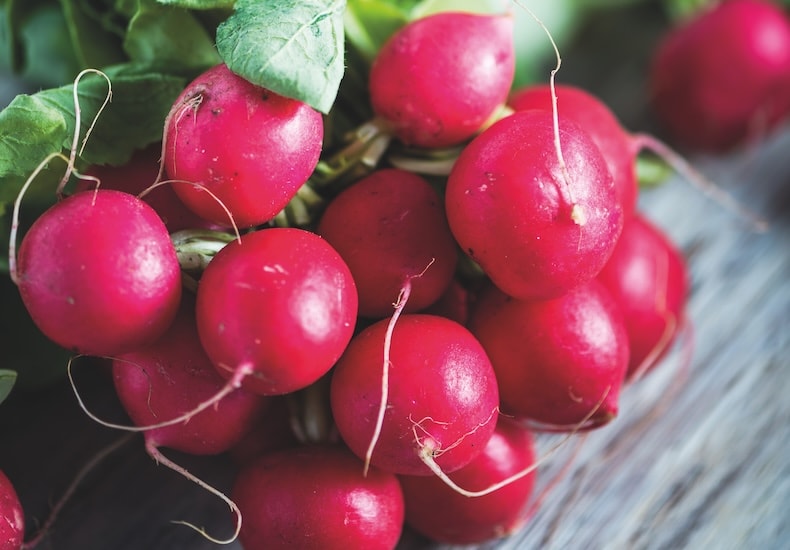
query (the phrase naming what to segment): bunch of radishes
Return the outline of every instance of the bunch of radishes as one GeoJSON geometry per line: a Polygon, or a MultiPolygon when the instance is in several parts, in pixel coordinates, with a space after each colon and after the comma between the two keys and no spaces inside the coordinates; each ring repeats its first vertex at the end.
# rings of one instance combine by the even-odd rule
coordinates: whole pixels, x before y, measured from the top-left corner
{"type": "Polygon", "coordinates": [[[364,122],[340,151],[323,151],[324,118],[307,105],[253,85],[220,64],[193,80],[172,107],[159,147],[143,151],[121,169],[95,168],[86,184],[35,220],[11,259],[12,274],[32,318],[47,337],[78,354],[110,358],[118,397],[136,426],[114,426],[143,432],[147,451],[158,461],[180,470],[159,447],[195,454],[236,453],[239,472],[230,495],[204,485],[227,501],[237,517],[237,534],[245,548],[394,548],[405,524],[438,542],[473,543],[504,536],[521,526],[533,510],[534,430],[572,433],[604,426],[617,415],[620,389],[658,363],[682,328],[688,283],[684,259],[669,238],[638,211],[635,158],[646,139],[626,132],[605,104],[581,88],[550,84],[512,90],[514,63],[512,16],[444,12],[408,22],[387,41],[371,65],[368,89],[376,119],[364,122]],[[329,175],[323,166],[341,167],[329,175]]]}

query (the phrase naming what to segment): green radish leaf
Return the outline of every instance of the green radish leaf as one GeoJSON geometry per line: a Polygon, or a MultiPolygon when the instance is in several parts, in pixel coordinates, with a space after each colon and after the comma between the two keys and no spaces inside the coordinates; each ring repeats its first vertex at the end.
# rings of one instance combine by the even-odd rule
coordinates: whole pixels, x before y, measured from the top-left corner
{"type": "Polygon", "coordinates": [[[179,7],[183,8],[200,10],[217,9],[222,9],[231,8],[234,4],[236,0],[156,0],[159,4],[179,7]]]}
{"type": "MultiPolygon", "coordinates": [[[[160,140],[165,118],[176,98],[186,85],[185,78],[155,72],[132,65],[121,65],[105,70],[112,83],[112,100],[100,115],[81,158],[87,163],[120,165],[127,161],[135,149],[160,140]]],[[[72,84],[45,90],[32,95],[18,95],[0,114],[0,204],[13,201],[27,178],[48,155],[71,148],[75,124],[75,110],[72,84]]],[[[90,73],[78,83],[78,93],[81,116],[82,138],[105,100],[108,89],[106,79],[90,73]]],[[[62,175],[63,169],[59,162],[53,162],[55,172],[62,175]]],[[[46,189],[50,195],[55,188],[46,189]]]]}
{"type": "Polygon", "coordinates": [[[0,369],[0,403],[2,403],[9,395],[16,380],[17,376],[16,372],[11,370],[4,369],[0,369]]]}
{"type": "Polygon", "coordinates": [[[191,11],[164,6],[153,0],[141,0],[138,4],[138,9],[130,21],[124,40],[124,49],[132,61],[159,67],[171,74],[194,74],[222,62],[215,48],[213,39],[191,11]]]}
{"type": "Polygon", "coordinates": [[[344,71],[344,46],[343,15],[346,0],[237,0],[233,14],[218,27],[216,39],[217,47],[221,57],[232,71],[253,83],[284,96],[299,100],[324,113],[328,113],[334,102],[344,71]]]}
{"type": "Polygon", "coordinates": [[[60,0],[71,39],[72,47],[81,68],[99,68],[122,62],[126,59],[121,46],[121,37],[122,27],[117,25],[111,25],[109,19],[101,19],[92,11],[87,8],[86,3],[79,0],[60,0]]]}
{"type": "Polygon", "coordinates": [[[344,31],[348,42],[364,57],[366,61],[371,62],[386,40],[398,29],[409,21],[409,10],[403,9],[385,0],[348,0],[344,16],[344,31]]]}

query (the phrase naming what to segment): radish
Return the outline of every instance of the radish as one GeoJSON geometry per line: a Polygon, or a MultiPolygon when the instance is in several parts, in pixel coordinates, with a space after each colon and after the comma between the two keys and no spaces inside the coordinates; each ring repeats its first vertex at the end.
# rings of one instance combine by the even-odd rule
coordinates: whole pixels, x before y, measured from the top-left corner
{"type": "Polygon", "coordinates": [[[308,386],[327,373],[341,355],[353,335],[358,309],[356,288],[349,268],[330,244],[315,233],[296,228],[268,228],[246,234],[222,248],[211,261],[203,273],[197,291],[196,315],[200,340],[216,369],[233,384],[242,383],[245,388],[262,395],[273,395],[289,393],[308,386]]]}
{"type": "Polygon", "coordinates": [[[657,226],[642,215],[638,214],[627,221],[614,252],[606,265],[596,278],[608,289],[623,311],[629,343],[630,355],[627,377],[632,379],[652,368],[668,351],[685,318],[685,308],[689,284],[688,273],[683,256],[668,236],[657,226]]]}
{"type": "Polygon", "coordinates": [[[716,3],[668,32],[656,46],[650,73],[651,101],[659,121],[673,137],[684,146],[698,150],[721,152],[734,148],[750,139],[762,137],[790,116],[790,19],[781,6],[766,0],[730,0],[716,3]]]}
{"type": "Polygon", "coordinates": [[[164,223],[150,206],[130,194],[112,190],[79,192],[54,204],[33,223],[21,242],[16,266],[12,273],[31,318],[46,336],[63,347],[81,354],[115,356],[153,342],[165,332],[176,315],[181,296],[181,281],[178,260],[164,223]]]}
{"type": "Polygon", "coordinates": [[[4,472],[0,469],[0,550],[19,550],[22,548],[25,529],[25,522],[22,506],[15,489],[10,480],[4,472]]]}
{"type": "Polygon", "coordinates": [[[389,550],[396,547],[402,531],[404,512],[403,496],[396,475],[373,468],[363,477],[361,461],[344,447],[319,445],[294,448],[266,454],[240,470],[231,493],[245,519],[240,534],[240,540],[245,550],[288,548],[326,550],[341,550],[356,548],[389,550]]]}
{"type": "MultiPolygon", "coordinates": [[[[459,493],[436,477],[404,476],[399,477],[404,495],[407,525],[434,541],[455,545],[475,544],[507,536],[520,528],[528,518],[531,508],[530,504],[535,480],[535,470],[486,495],[471,498],[459,493]]],[[[495,430],[481,454],[467,465],[449,475],[454,483],[470,491],[483,490],[515,474],[529,469],[535,462],[535,450],[531,432],[505,417],[499,419],[495,430]]]]}
{"type": "Polygon", "coordinates": [[[230,543],[237,537],[241,526],[241,517],[235,504],[223,493],[192,474],[163,454],[160,446],[195,455],[214,455],[228,451],[252,429],[258,417],[268,404],[264,398],[243,389],[237,389],[225,395],[210,408],[204,407],[199,412],[191,413],[225,388],[225,381],[214,368],[199,343],[192,303],[185,303],[168,332],[157,342],[147,347],[118,357],[113,360],[113,375],[116,392],[124,408],[140,430],[144,430],[145,449],[158,464],[163,464],[186,477],[227,503],[236,516],[236,529],[232,537],[222,540],[211,537],[204,530],[186,522],[179,522],[198,531],[209,540],[219,543],[230,543]],[[187,412],[188,418],[176,424],[168,421],[184,417],[187,412]]]}
{"type": "MultiPolygon", "coordinates": [[[[223,388],[225,381],[216,370],[201,347],[195,323],[194,312],[189,304],[185,304],[168,332],[154,344],[117,357],[113,361],[113,378],[118,397],[135,425],[144,427],[164,422],[190,411],[223,388]]],[[[265,398],[240,388],[226,396],[213,406],[194,415],[182,423],[146,430],[144,434],[147,448],[165,447],[194,455],[212,455],[227,451],[239,442],[251,429],[268,404],[265,398]]]]}
{"type": "Polygon", "coordinates": [[[355,336],[333,370],[331,386],[331,408],[340,436],[353,452],[374,466],[390,472],[413,475],[431,475],[425,461],[434,461],[444,472],[451,472],[467,464],[482,451],[496,424],[499,397],[493,368],[482,346],[463,325],[442,317],[422,314],[405,314],[400,317],[390,334],[390,322],[386,318],[369,326],[355,336]],[[370,454],[370,441],[375,437],[376,419],[383,398],[386,405],[376,445],[370,454]],[[382,392],[382,364],[386,360],[391,367],[384,379],[387,383],[387,392],[382,392]]]}
{"type": "Polygon", "coordinates": [[[470,315],[469,328],[479,340],[490,357],[499,387],[503,413],[525,420],[536,428],[561,431],[595,428],[608,423],[617,415],[620,389],[627,369],[629,355],[628,340],[623,318],[617,304],[604,287],[594,279],[557,298],[546,300],[518,300],[508,296],[492,285],[480,292],[470,315]]]}
{"type": "Polygon", "coordinates": [[[224,226],[232,225],[224,206],[228,209],[237,227],[252,227],[271,220],[290,200],[315,169],[322,149],[323,123],[321,114],[300,101],[284,97],[252,84],[229,70],[226,65],[221,64],[209,69],[190,83],[176,100],[165,125],[163,161],[168,177],[175,181],[174,190],[189,208],[206,219],[224,226]]]}
{"type": "Polygon", "coordinates": [[[380,319],[392,313],[393,305],[408,280],[412,288],[404,311],[417,311],[435,302],[448,286],[453,276],[457,260],[457,247],[448,227],[441,198],[425,179],[407,171],[395,169],[380,169],[354,183],[330,202],[321,218],[316,231],[328,241],[341,255],[351,270],[359,294],[359,315],[380,319]]]}
{"type": "MultiPolygon", "coordinates": [[[[555,89],[558,118],[567,118],[581,125],[590,136],[603,154],[613,178],[619,201],[623,205],[624,218],[628,218],[637,210],[638,184],[636,173],[637,157],[643,149],[653,153],[691,184],[723,206],[747,221],[758,231],[763,231],[767,224],[698,171],[680,154],[656,137],[646,133],[632,133],[623,128],[618,120],[603,101],[583,89],[570,85],[557,85],[555,89]]],[[[551,85],[529,85],[515,91],[509,101],[509,105],[516,110],[541,109],[554,112],[551,85]]]]}
{"type": "Polygon", "coordinates": [[[468,288],[455,277],[439,299],[430,306],[421,311],[424,313],[445,317],[466,326],[469,313],[469,307],[472,291],[468,288]]]}
{"type": "Polygon", "coordinates": [[[505,102],[513,80],[515,65],[513,38],[513,17],[508,14],[491,15],[455,12],[440,12],[411,21],[394,33],[380,49],[371,66],[369,78],[369,92],[374,113],[387,124],[398,139],[408,145],[420,147],[443,147],[462,143],[477,133],[505,102]]]}
{"type": "MultiPolygon", "coordinates": [[[[604,102],[584,89],[570,85],[556,85],[555,90],[558,108],[558,114],[561,119],[566,117],[583,127],[595,143],[601,152],[613,177],[619,200],[627,218],[635,211],[638,193],[638,185],[636,171],[637,144],[623,128],[615,115],[604,102]]],[[[551,86],[547,84],[536,84],[519,88],[512,93],[507,104],[516,111],[531,109],[551,110],[553,107],[551,86]]]]}
{"type": "MultiPolygon", "coordinates": [[[[161,145],[155,145],[136,151],[126,164],[120,166],[100,165],[93,166],[85,173],[89,177],[98,180],[100,188],[120,190],[138,196],[154,208],[162,219],[170,233],[185,229],[206,228],[215,228],[217,224],[212,224],[189,210],[179,198],[171,185],[161,185],[149,190],[150,186],[156,181],[159,171],[159,155],[161,151],[161,145]]],[[[96,187],[95,182],[82,178],[77,184],[77,190],[84,190],[96,187]]]]}
{"type": "Polygon", "coordinates": [[[549,110],[530,110],[516,112],[496,122],[470,142],[462,151],[448,178],[445,197],[449,225],[460,246],[505,293],[520,298],[545,298],[556,297],[593,278],[602,268],[612,251],[622,228],[623,210],[606,162],[594,142],[584,130],[567,118],[560,119],[557,127],[549,110]],[[556,143],[560,144],[562,155],[558,154],[556,143]]]}

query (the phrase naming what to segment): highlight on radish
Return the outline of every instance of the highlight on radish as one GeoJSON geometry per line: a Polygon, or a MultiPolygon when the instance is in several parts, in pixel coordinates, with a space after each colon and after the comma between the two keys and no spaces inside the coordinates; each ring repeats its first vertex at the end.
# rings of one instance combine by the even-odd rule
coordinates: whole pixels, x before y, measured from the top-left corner
{"type": "Polygon", "coordinates": [[[240,534],[240,540],[245,550],[266,550],[282,548],[328,549],[361,548],[392,550],[397,546],[403,528],[404,506],[402,491],[396,475],[374,468],[363,476],[361,460],[343,446],[315,445],[266,453],[243,467],[238,473],[231,495],[245,519],[240,534]]]}
{"type": "Polygon", "coordinates": [[[159,215],[147,204],[127,192],[100,190],[79,192],[58,202],[37,218],[21,240],[14,277],[25,305],[35,323],[46,336],[63,347],[80,354],[112,356],[131,351],[161,337],[175,317],[182,293],[179,263],[168,232],[159,215]]]}
{"type": "Polygon", "coordinates": [[[23,546],[23,541],[25,533],[25,515],[20,501],[14,486],[6,474],[0,469],[0,549],[5,550],[20,550],[23,546]]]}

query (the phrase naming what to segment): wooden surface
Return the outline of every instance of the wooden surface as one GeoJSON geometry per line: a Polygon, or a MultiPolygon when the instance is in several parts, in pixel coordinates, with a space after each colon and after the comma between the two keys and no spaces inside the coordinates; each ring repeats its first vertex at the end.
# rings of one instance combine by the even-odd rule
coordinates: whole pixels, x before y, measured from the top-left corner
{"type": "MultiPolygon", "coordinates": [[[[693,158],[694,164],[744,203],[769,219],[770,231],[761,235],[677,177],[659,189],[644,192],[640,206],[647,215],[671,234],[687,256],[694,281],[689,309],[693,330],[659,370],[623,392],[620,418],[578,443],[570,443],[550,457],[539,471],[540,486],[556,481],[531,522],[511,538],[483,546],[490,549],[777,549],[790,547],[790,246],[790,128],[761,145],[723,158],[693,158]]],[[[218,548],[172,520],[186,520],[201,524],[218,537],[229,533],[232,527],[227,507],[180,476],[151,462],[137,437],[91,472],[83,481],[40,548],[59,550],[169,550],[218,548]]],[[[0,408],[0,466],[17,485],[32,530],[42,520],[80,467],[100,449],[116,439],[119,433],[98,426],[81,412],[70,387],[65,382],[38,393],[15,392],[0,408]]],[[[95,366],[81,365],[76,378],[87,403],[102,417],[123,421],[109,381],[95,366]]],[[[208,481],[227,490],[234,473],[227,457],[199,458],[168,454],[208,481]]],[[[400,550],[435,548],[407,531],[400,550]]],[[[540,447],[545,451],[556,439],[541,438],[540,447]]],[[[617,86],[618,74],[602,85],[617,86]]],[[[224,548],[240,549],[238,542],[224,548]]]]}

